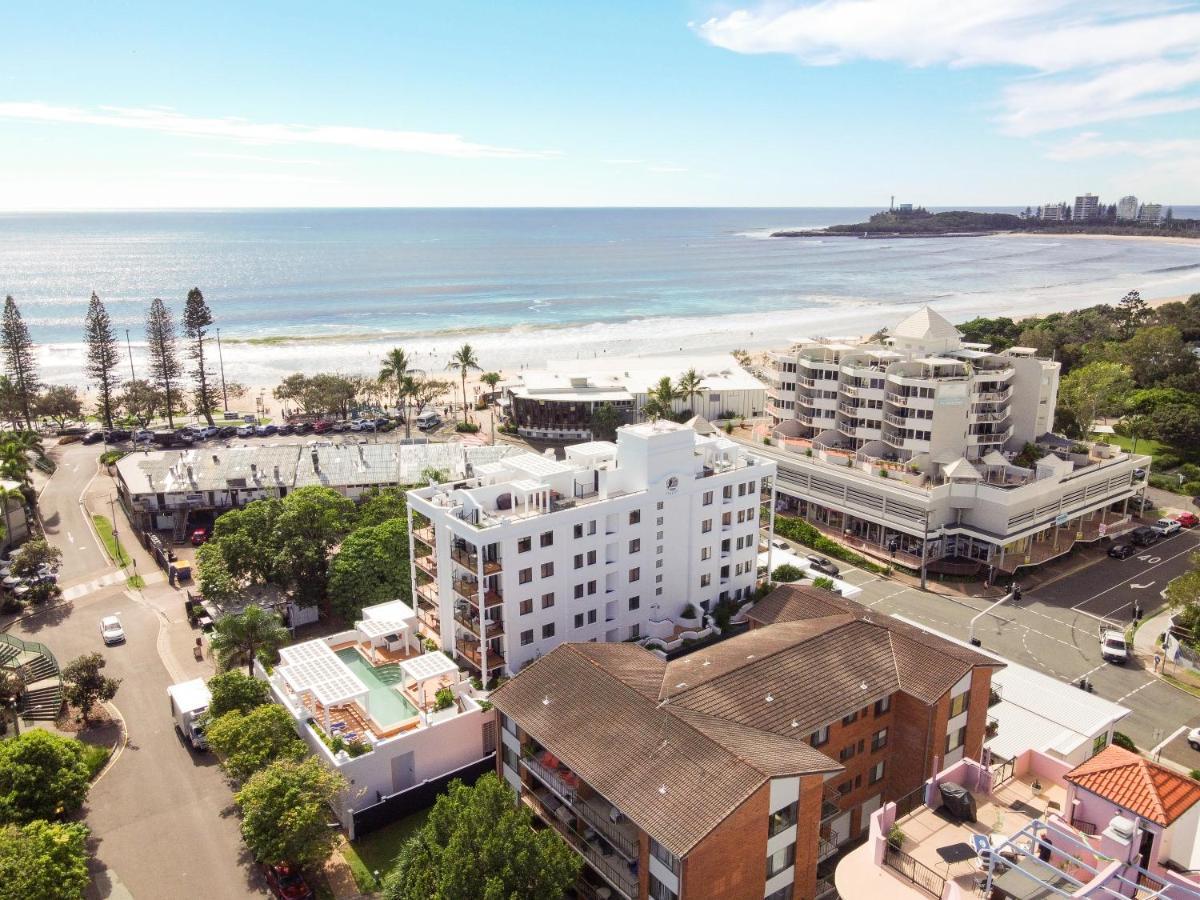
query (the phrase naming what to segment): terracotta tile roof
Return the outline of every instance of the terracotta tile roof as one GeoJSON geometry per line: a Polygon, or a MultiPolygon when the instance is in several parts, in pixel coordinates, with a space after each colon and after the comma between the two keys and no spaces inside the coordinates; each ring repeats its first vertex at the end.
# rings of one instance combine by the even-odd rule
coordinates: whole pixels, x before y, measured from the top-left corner
{"type": "Polygon", "coordinates": [[[1156,824],[1169,826],[1200,800],[1200,784],[1184,776],[1120,747],[1112,745],[1068,773],[1065,778],[1078,786],[1156,824]]]}
{"type": "Polygon", "coordinates": [[[677,855],[684,855],[773,776],[841,771],[840,765],[801,741],[782,739],[659,702],[624,681],[615,671],[631,672],[630,649],[663,663],[650,652],[626,644],[562,644],[492,693],[490,700],[504,713],[640,827],[677,855]]]}

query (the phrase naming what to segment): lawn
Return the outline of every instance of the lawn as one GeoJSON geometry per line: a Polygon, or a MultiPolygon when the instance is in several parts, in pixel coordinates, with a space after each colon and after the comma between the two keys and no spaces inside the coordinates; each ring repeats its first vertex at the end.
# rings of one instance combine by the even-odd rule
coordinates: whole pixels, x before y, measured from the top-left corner
{"type": "Polygon", "coordinates": [[[100,515],[92,515],[93,524],[107,553],[117,566],[124,567],[130,565],[130,558],[118,540],[113,534],[113,524],[107,517],[100,515]]]}
{"type": "MultiPolygon", "coordinates": [[[[1185,455],[1179,451],[1157,441],[1143,437],[1137,440],[1137,452],[1151,455],[1153,457],[1165,452],[1177,456],[1185,455]]],[[[1116,434],[1102,436],[1106,442],[1116,444],[1128,452],[1133,452],[1134,440],[1133,438],[1116,434]]]]}
{"type": "Polygon", "coordinates": [[[378,889],[373,876],[374,871],[381,872],[381,877],[389,871],[405,842],[425,823],[430,810],[422,810],[344,846],[341,851],[351,869],[358,887],[364,893],[378,889]]]}

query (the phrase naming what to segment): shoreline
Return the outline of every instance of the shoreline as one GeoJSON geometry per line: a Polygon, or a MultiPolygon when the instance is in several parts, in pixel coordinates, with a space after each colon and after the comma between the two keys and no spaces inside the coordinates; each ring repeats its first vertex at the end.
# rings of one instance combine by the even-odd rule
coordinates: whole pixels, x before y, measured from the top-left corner
{"type": "Polygon", "coordinates": [[[904,240],[1006,237],[1050,239],[1058,238],[1147,242],[1185,246],[1200,247],[1200,235],[1194,238],[1175,235],[1114,234],[1082,232],[987,230],[964,232],[905,233],[895,232],[864,233],[856,232],[836,232],[823,228],[803,230],[784,230],[773,232],[768,236],[773,239],[814,239],[833,238],[851,240],[904,240]]]}

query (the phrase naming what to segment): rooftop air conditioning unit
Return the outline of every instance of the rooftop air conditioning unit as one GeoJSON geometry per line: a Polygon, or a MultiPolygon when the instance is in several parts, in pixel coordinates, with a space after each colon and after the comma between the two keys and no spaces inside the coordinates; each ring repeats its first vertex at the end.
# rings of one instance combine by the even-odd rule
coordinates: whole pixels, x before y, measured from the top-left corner
{"type": "Polygon", "coordinates": [[[1136,831],[1136,826],[1134,822],[1122,816],[1115,816],[1109,824],[1108,829],[1114,834],[1127,841],[1132,841],[1136,831]]]}

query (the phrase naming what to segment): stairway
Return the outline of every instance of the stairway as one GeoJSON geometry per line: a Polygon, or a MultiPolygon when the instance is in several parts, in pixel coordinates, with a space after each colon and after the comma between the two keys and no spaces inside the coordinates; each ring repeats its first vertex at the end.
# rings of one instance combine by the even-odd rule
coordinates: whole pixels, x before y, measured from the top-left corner
{"type": "Polygon", "coordinates": [[[55,721],[60,713],[63,701],[63,689],[60,683],[47,683],[43,686],[39,686],[25,692],[21,706],[21,717],[27,720],[36,720],[55,721]]]}
{"type": "Polygon", "coordinates": [[[55,721],[63,704],[63,690],[58,663],[48,647],[39,643],[25,641],[10,634],[0,633],[0,669],[16,671],[26,686],[18,707],[21,717],[27,720],[55,721]]]}

